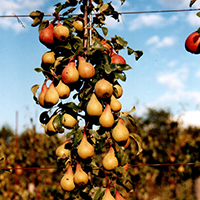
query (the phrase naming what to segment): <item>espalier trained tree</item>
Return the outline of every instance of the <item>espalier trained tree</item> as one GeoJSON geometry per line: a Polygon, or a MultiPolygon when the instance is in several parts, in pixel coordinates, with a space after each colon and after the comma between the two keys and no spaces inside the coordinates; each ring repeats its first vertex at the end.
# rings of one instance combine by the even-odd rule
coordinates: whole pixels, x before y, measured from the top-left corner
{"type": "MultiPolygon", "coordinates": [[[[66,142],[57,148],[56,152],[58,164],[63,174],[60,183],[61,188],[66,191],[69,199],[93,199],[95,200],[124,199],[118,191],[124,191],[128,192],[134,188],[132,177],[129,173],[129,158],[126,154],[126,149],[131,141],[136,143],[138,148],[137,155],[142,151],[140,137],[126,127],[127,120],[136,127],[134,119],[128,114],[134,111],[134,107],[130,112],[121,112],[122,105],[118,99],[122,96],[123,90],[118,80],[125,81],[126,77],[124,71],[131,69],[123,57],[119,55],[119,50],[126,49],[129,55],[134,54],[137,61],[142,54],[142,51],[136,51],[129,47],[127,41],[116,35],[107,39],[108,30],[105,25],[106,16],[112,17],[117,20],[120,14],[116,11],[110,3],[105,3],[101,0],[68,0],[63,4],[59,3],[55,5],[55,11],[51,20],[43,20],[45,13],[38,11],[34,11],[29,14],[33,21],[32,26],[39,26],[39,41],[49,49],[42,57],[41,67],[34,70],[44,73],[45,81],[40,85],[34,85],[31,89],[34,95],[35,102],[46,110],[40,114],[40,120],[46,132],[49,136],[59,133],[66,133],[66,142]],[[69,97],[74,100],[69,102],[69,97]],[[76,15],[73,12],[81,13],[76,15]],[[101,31],[102,35],[98,32],[101,31]]],[[[121,0],[122,5],[125,0],[121,0]]]]}

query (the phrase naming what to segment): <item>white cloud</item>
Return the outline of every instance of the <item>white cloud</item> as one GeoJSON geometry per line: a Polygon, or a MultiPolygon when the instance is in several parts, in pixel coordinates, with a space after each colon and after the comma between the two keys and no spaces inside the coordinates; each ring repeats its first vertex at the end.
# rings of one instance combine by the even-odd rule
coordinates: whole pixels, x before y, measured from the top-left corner
{"type": "Polygon", "coordinates": [[[195,76],[198,78],[200,78],[200,70],[196,72],[195,76]]]}
{"type": "Polygon", "coordinates": [[[192,26],[196,27],[196,31],[199,25],[200,27],[200,19],[194,12],[190,12],[192,13],[189,13],[186,19],[187,22],[192,26]]]}
{"type": "Polygon", "coordinates": [[[149,45],[155,45],[156,48],[160,48],[168,46],[173,46],[176,41],[176,38],[172,36],[167,36],[162,39],[160,39],[160,37],[156,35],[154,36],[153,36],[147,40],[146,44],[149,45]]]}
{"type": "Polygon", "coordinates": [[[160,14],[142,14],[140,15],[129,23],[129,29],[132,31],[146,27],[152,27],[157,28],[162,26],[166,26],[175,23],[178,19],[179,18],[175,15],[171,16],[170,18],[166,18],[164,17],[160,14]]]}
{"type": "Polygon", "coordinates": [[[167,86],[171,89],[180,89],[184,88],[184,82],[187,78],[188,74],[188,69],[186,68],[181,68],[174,72],[170,73],[162,73],[157,76],[157,82],[161,84],[163,84],[167,86]]]}
{"type": "MultiPolygon", "coordinates": [[[[190,0],[180,0],[182,1],[174,0],[157,0],[158,4],[159,4],[165,7],[178,8],[189,8],[190,0]]],[[[193,4],[192,8],[193,7],[199,7],[200,5],[200,1],[198,0],[193,4]]]]}

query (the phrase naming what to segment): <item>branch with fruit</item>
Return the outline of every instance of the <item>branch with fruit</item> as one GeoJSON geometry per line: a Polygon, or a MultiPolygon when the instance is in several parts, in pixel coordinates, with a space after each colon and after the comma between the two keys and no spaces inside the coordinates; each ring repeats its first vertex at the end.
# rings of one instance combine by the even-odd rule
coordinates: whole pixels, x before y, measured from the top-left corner
{"type": "MultiPolygon", "coordinates": [[[[126,125],[127,120],[132,126],[136,127],[135,120],[128,114],[134,110],[134,108],[128,113],[120,111],[122,106],[119,100],[123,93],[122,87],[119,83],[119,80],[126,81],[126,75],[124,71],[131,69],[123,57],[118,52],[123,49],[127,49],[129,55],[134,54],[137,61],[143,55],[142,51],[136,51],[128,46],[128,42],[119,36],[115,36],[107,39],[108,30],[105,25],[105,19],[108,16],[118,19],[119,13],[115,11],[111,3],[104,3],[103,0],[95,0],[91,1],[83,0],[68,0],[63,4],[59,3],[55,5],[55,9],[52,20],[43,20],[44,13],[37,11],[33,11],[30,15],[33,19],[32,27],[39,25],[39,39],[41,43],[47,47],[49,51],[43,54],[42,59],[41,67],[34,70],[43,73],[45,79],[43,85],[34,85],[31,89],[33,93],[35,102],[43,108],[48,109],[41,113],[40,120],[46,132],[49,136],[59,133],[66,132],[66,142],[57,148],[56,152],[59,167],[63,170],[64,174],[60,182],[61,188],[73,199],[80,197],[84,199],[115,199],[124,199],[117,190],[123,188],[128,192],[133,189],[133,181],[131,175],[128,171],[129,167],[128,163],[129,159],[126,154],[126,150],[129,146],[130,142],[136,142],[139,154],[142,150],[141,145],[141,138],[134,133],[130,133],[126,125]],[[71,14],[80,7],[81,14],[76,15],[71,14]],[[98,30],[102,30],[103,36],[99,34],[98,30]],[[69,101],[70,96],[73,100],[69,101]]],[[[125,0],[121,0],[122,5],[125,0]]]]}

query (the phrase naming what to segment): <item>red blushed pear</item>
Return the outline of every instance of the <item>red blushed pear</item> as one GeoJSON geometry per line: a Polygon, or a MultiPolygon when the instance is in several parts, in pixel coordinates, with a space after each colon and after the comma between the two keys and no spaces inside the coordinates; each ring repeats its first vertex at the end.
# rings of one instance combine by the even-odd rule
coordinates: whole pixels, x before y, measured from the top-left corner
{"type": "Polygon", "coordinates": [[[71,191],[75,189],[75,186],[73,178],[73,173],[71,165],[69,165],[67,170],[63,177],[62,178],[60,182],[60,185],[63,190],[67,191],[71,191]]]}
{"type": "Polygon", "coordinates": [[[191,53],[198,54],[200,53],[200,44],[199,46],[200,42],[200,33],[199,35],[198,31],[194,31],[196,32],[191,33],[187,38],[185,42],[185,47],[187,51],[191,53]]]}
{"type": "Polygon", "coordinates": [[[68,64],[65,67],[62,72],[61,76],[62,80],[65,84],[69,84],[77,82],[79,78],[79,73],[77,69],[76,70],[76,65],[74,59],[70,60],[68,64]]]}
{"type": "Polygon", "coordinates": [[[54,35],[53,37],[54,33],[54,27],[52,23],[50,23],[47,27],[42,30],[39,35],[39,39],[42,44],[49,48],[51,48],[54,41],[54,35]]]}
{"type": "Polygon", "coordinates": [[[111,58],[111,65],[112,63],[117,64],[126,64],[126,63],[125,59],[121,56],[113,52],[112,51],[111,58]]]}
{"type": "Polygon", "coordinates": [[[54,33],[53,34],[54,38],[58,40],[58,41],[65,42],[67,39],[69,35],[69,29],[65,26],[59,22],[58,23],[54,29],[54,33]]]}
{"type": "Polygon", "coordinates": [[[41,91],[38,97],[38,101],[41,106],[45,108],[44,97],[48,89],[46,83],[47,82],[43,83],[41,90],[41,91]]]}
{"type": "Polygon", "coordinates": [[[81,56],[78,56],[78,63],[79,61],[78,67],[78,71],[81,78],[86,79],[92,78],[95,74],[95,70],[93,65],[85,60],[86,59],[81,56]]]}
{"type": "Polygon", "coordinates": [[[120,194],[116,189],[116,191],[115,200],[125,200],[120,194]]]}
{"type": "Polygon", "coordinates": [[[108,186],[106,189],[103,197],[102,200],[115,200],[115,199],[111,194],[110,189],[108,186]]]}

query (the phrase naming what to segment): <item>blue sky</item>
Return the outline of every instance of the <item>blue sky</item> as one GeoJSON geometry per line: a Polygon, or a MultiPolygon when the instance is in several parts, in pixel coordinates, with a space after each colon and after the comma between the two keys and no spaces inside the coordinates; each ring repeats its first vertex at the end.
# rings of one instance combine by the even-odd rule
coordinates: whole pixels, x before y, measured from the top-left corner
{"type": "MultiPolygon", "coordinates": [[[[144,54],[139,61],[135,61],[134,56],[128,56],[125,50],[121,52],[128,64],[132,66],[132,69],[126,72],[127,78],[127,82],[120,82],[124,89],[124,94],[120,99],[123,111],[129,111],[135,104],[137,116],[143,114],[148,107],[170,109],[176,118],[182,116],[186,123],[198,124],[200,113],[200,78],[199,55],[194,55],[187,52],[184,47],[185,40],[189,34],[197,30],[200,25],[200,19],[196,15],[197,11],[191,12],[180,12],[152,14],[145,14],[123,15],[119,23],[111,19],[107,19],[107,25],[109,29],[109,36],[119,35],[129,42],[129,46],[136,50],[143,50],[144,54]]],[[[32,20],[29,18],[19,18],[25,26],[25,29],[18,23],[16,18],[0,18],[0,67],[1,71],[0,86],[0,95],[1,99],[0,110],[0,127],[4,124],[8,124],[13,130],[15,129],[16,111],[18,111],[18,132],[23,131],[26,127],[31,127],[30,118],[32,118],[39,131],[43,131],[38,122],[38,117],[42,109],[33,101],[30,89],[33,84],[42,84],[44,78],[42,74],[34,71],[34,67],[40,67],[41,57],[48,49],[39,42],[37,28],[31,27],[32,20]]],[[[155,10],[178,9],[188,9],[190,0],[181,0],[177,1],[171,0],[143,0],[137,1],[127,0],[123,6],[120,6],[120,0],[112,0],[114,7],[119,11],[140,11],[155,10]]],[[[24,1],[18,0],[0,0],[0,15],[9,15],[14,13],[12,6],[17,14],[28,14],[34,10],[40,10],[49,13],[53,13],[53,5],[58,1],[48,0],[28,0],[24,1]]],[[[198,0],[192,8],[200,8],[200,1],[198,0]]]]}

